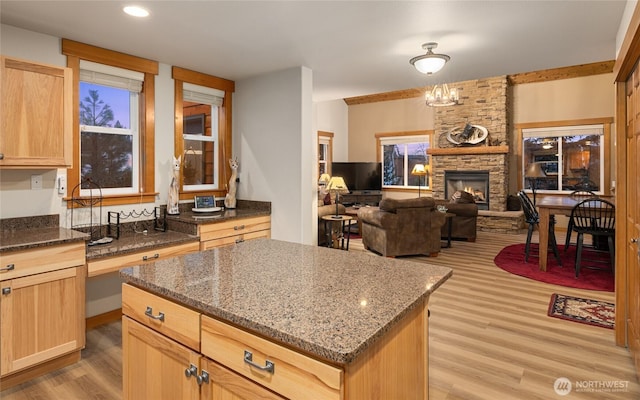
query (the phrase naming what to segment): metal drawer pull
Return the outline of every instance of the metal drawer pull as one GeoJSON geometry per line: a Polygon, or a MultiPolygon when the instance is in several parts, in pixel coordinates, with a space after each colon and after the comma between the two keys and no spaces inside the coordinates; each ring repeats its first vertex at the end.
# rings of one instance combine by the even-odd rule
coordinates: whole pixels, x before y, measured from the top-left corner
{"type": "Polygon", "coordinates": [[[165,317],[164,313],[160,312],[157,316],[154,316],[153,313],[152,307],[147,306],[145,313],[145,315],[153,319],[158,320],[164,322],[164,317],[165,317]]]}
{"type": "Polygon", "coordinates": [[[236,239],[235,242],[236,244],[241,243],[245,241],[244,238],[238,238],[240,239],[236,239]]]}
{"type": "Polygon", "coordinates": [[[185,376],[188,378],[192,376],[197,376],[197,368],[195,365],[191,364],[190,363],[190,367],[186,369],[185,370],[185,376]]]}
{"type": "Polygon", "coordinates": [[[157,253],[156,253],[151,257],[146,256],[146,255],[142,257],[143,261],[146,261],[150,259],[151,258],[155,259],[159,258],[160,255],[157,253]]]}
{"type": "Polygon", "coordinates": [[[234,226],[234,230],[240,230],[245,229],[245,225],[243,224],[244,225],[234,226]]]}
{"type": "Polygon", "coordinates": [[[6,295],[10,294],[12,289],[9,287],[4,287],[6,288],[2,288],[2,295],[6,295]]]}
{"type": "Polygon", "coordinates": [[[15,269],[15,265],[12,263],[13,264],[8,264],[7,266],[0,269],[0,272],[5,272],[10,271],[15,269]]]}
{"type": "Polygon", "coordinates": [[[265,361],[265,366],[261,366],[257,364],[255,364],[252,360],[252,353],[246,350],[244,350],[244,362],[259,370],[267,372],[274,374],[275,364],[268,360],[265,361]]]}
{"type": "Polygon", "coordinates": [[[207,371],[203,370],[202,369],[202,373],[196,377],[198,385],[202,385],[204,383],[209,383],[209,375],[207,371]]]}

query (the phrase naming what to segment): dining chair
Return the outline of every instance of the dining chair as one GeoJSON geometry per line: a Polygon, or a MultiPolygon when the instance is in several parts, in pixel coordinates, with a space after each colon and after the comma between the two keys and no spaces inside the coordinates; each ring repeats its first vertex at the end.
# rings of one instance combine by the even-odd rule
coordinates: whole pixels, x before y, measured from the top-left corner
{"type": "MultiPolygon", "coordinates": [[[[522,190],[518,192],[518,196],[521,202],[525,217],[525,221],[528,225],[527,237],[525,247],[525,262],[528,262],[528,259],[530,251],[532,234],[536,226],[539,225],[539,215],[533,203],[526,193],[522,190]]],[[[562,266],[562,263],[558,249],[555,234],[555,217],[551,214],[549,224],[549,244],[559,265],[562,266]]]]}
{"type": "MultiPolygon", "coordinates": [[[[614,241],[615,235],[615,206],[610,202],[606,200],[598,198],[592,198],[583,200],[576,204],[572,210],[570,217],[573,225],[572,229],[578,234],[575,261],[575,276],[578,277],[582,265],[583,251],[585,247],[583,242],[584,234],[589,234],[593,236],[594,242],[601,238],[607,238],[610,265],[612,273],[615,273],[615,245],[614,241]]],[[[593,262],[603,262],[600,260],[592,259],[593,262]]],[[[589,268],[595,268],[590,265],[589,268]]]]}
{"type": "MultiPolygon", "coordinates": [[[[598,198],[599,196],[592,191],[584,190],[575,190],[568,196],[576,200],[582,200],[592,198],[598,198]]],[[[569,219],[565,241],[564,250],[565,254],[571,243],[571,238],[573,231],[573,226],[572,221],[573,220],[569,219]]]]}

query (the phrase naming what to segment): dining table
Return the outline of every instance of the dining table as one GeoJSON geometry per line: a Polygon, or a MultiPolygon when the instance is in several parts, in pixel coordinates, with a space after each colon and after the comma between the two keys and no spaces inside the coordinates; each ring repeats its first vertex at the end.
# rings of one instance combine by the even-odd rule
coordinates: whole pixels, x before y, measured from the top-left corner
{"type": "MultiPolygon", "coordinates": [[[[561,215],[570,216],[574,206],[585,198],[577,198],[569,196],[546,196],[538,199],[535,205],[538,210],[539,216],[539,268],[542,272],[547,270],[547,264],[549,237],[549,226],[551,215],[561,215]]],[[[614,203],[614,197],[600,197],[607,200],[614,203]]]]}

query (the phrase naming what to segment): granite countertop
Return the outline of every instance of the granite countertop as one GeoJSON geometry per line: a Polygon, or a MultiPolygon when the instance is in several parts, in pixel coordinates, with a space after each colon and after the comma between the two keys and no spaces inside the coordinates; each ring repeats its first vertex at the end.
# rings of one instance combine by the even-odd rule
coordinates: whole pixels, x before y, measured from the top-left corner
{"type": "Polygon", "coordinates": [[[24,250],[40,247],[80,241],[85,241],[89,239],[89,235],[72,229],[57,227],[38,227],[26,229],[0,229],[0,252],[24,250]]]}
{"type": "Polygon", "coordinates": [[[315,246],[304,245],[269,239],[256,239],[238,244],[122,269],[119,274],[125,281],[201,311],[205,314],[240,326],[249,330],[326,359],[343,364],[349,363],[411,310],[422,302],[452,274],[451,268],[386,258],[362,252],[347,252],[315,246]]]}
{"type": "Polygon", "coordinates": [[[185,223],[195,224],[197,225],[201,224],[218,223],[223,221],[271,214],[270,210],[248,209],[225,209],[217,212],[201,213],[190,211],[181,211],[181,213],[176,215],[167,215],[170,225],[172,221],[179,221],[185,223]]]}
{"type": "Polygon", "coordinates": [[[164,232],[160,231],[155,231],[151,229],[146,234],[142,233],[128,233],[123,235],[109,243],[92,245],[87,247],[86,257],[88,261],[104,257],[125,255],[126,254],[165,246],[191,242],[198,242],[199,238],[197,236],[179,232],[169,231],[164,232]]]}

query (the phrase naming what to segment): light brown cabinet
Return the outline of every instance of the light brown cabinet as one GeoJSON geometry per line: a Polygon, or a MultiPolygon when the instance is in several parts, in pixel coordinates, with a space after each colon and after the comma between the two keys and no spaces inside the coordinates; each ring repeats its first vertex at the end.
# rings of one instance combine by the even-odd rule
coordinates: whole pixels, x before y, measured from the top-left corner
{"type": "Polygon", "coordinates": [[[85,305],[84,301],[86,272],[84,242],[79,243],[60,245],[31,250],[4,253],[0,257],[1,262],[0,285],[0,309],[2,317],[0,321],[0,341],[2,388],[6,388],[76,361],[80,360],[80,350],[85,346],[85,305]]]}
{"type": "Polygon", "coordinates": [[[4,56],[0,56],[1,63],[0,78],[1,91],[0,122],[0,168],[13,168],[15,169],[72,167],[72,106],[73,80],[70,68],[32,62],[4,56]]]}
{"type": "Polygon", "coordinates": [[[242,242],[248,240],[259,238],[270,238],[271,219],[269,215],[261,216],[237,219],[227,221],[218,223],[202,224],[198,226],[198,235],[200,238],[200,250],[207,250],[213,248],[242,242]]]}
{"type": "Polygon", "coordinates": [[[381,339],[372,344],[356,359],[345,365],[333,365],[205,315],[125,283],[123,289],[123,371],[124,399],[152,398],[157,399],[199,399],[232,400],[266,399],[271,400],[294,399],[357,400],[388,399],[428,399],[428,337],[427,302],[413,309],[381,339]]]}

